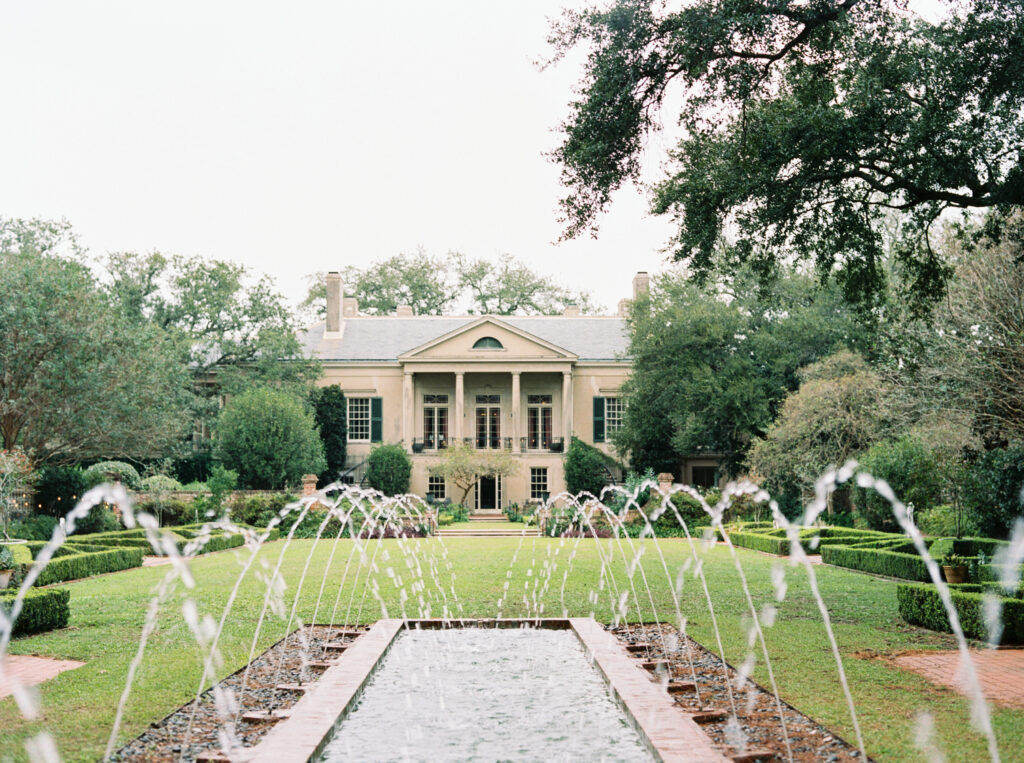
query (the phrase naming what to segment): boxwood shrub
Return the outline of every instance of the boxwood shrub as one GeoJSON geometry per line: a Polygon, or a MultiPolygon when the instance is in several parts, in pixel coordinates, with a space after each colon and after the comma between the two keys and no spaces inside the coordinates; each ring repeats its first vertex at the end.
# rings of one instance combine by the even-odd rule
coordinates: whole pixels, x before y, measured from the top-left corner
{"type": "Polygon", "coordinates": [[[823,563],[891,577],[924,582],[930,580],[924,561],[915,554],[900,553],[879,549],[862,549],[839,545],[830,545],[822,547],[821,556],[823,563]]]}
{"type": "MultiPolygon", "coordinates": [[[[953,632],[937,589],[932,585],[899,584],[896,589],[900,615],[909,623],[937,631],[953,632]]],[[[951,597],[965,635],[970,638],[986,641],[989,636],[985,625],[983,601],[985,597],[982,593],[966,592],[961,589],[950,589],[951,597]]],[[[1003,632],[1001,640],[1002,644],[1024,644],[1024,601],[1018,598],[1002,597],[1003,632]]]]}
{"type": "Polygon", "coordinates": [[[41,572],[34,585],[41,586],[142,566],[144,550],[140,548],[120,548],[99,552],[74,554],[53,558],[41,572]]]}
{"type": "Polygon", "coordinates": [[[790,551],[790,542],[788,538],[759,533],[731,532],[728,536],[734,545],[774,554],[783,555],[788,555],[790,551]]]}
{"type": "MultiPolygon", "coordinates": [[[[51,588],[49,589],[35,589],[27,591],[23,600],[22,608],[14,625],[13,634],[16,636],[42,632],[67,626],[70,613],[69,601],[71,592],[65,588],[51,588]]],[[[0,591],[0,607],[9,615],[17,594],[16,590],[0,591]]]]}

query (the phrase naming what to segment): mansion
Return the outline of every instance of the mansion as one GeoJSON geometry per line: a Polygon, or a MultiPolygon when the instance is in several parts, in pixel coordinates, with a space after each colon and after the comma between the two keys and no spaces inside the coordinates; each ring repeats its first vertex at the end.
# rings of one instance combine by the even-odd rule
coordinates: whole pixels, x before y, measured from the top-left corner
{"type": "MultiPolygon", "coordinates": [[[[451,487],[427,472],[450,443],[463,442],[475,448],[509,450],[522,465],[516,474],[505,478],[481,478],[467,499],[471,509],[493,509],[540,500],[565,490],[563,463],[570,439],[574,435],[607,455],[609,481],[621,481],[623,474],[609,437],[622,422],[623,404],[619,389],[630,373],[624,299],[616,316],[582,316],[571,306],[560,316],[414,316],[410,308],[401,306],[392,316],[360,316],[355,298],[345,297],[339,273],[327,274],[327,317],[301,337],[306,352],[319,359],[325,369],[320,385],[340,385],[347,399],[348,427],[347,467],[343,479],[359,481],[371,448],[380,443],[400,443],[409,454],[413,465],[410,493],[437,498],[451,497],[451,487]]],[[[715,458],[697,458],[682,463],[677,479],[706,487],[718,481],[715,458]]],[[[648,288],[648,275],[639,272],[633,282],[634,298],[648,288]]]]}

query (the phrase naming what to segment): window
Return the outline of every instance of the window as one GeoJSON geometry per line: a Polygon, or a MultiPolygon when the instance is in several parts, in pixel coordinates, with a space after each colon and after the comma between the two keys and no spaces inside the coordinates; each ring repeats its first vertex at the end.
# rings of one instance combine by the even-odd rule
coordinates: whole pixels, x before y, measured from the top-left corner
{"type": "Polygon", "coordinates": [[[493,337],[487,336],[481,338],[474,343],[473,349],[482,350],[502,350],[504,348],[500,341],[493,337]]]}
{"type": "Polygon", "coordinates": [[[478,406],[476,410],[476,448],[481,449],[500,449],[500,428],[501,410],[500,405],[493,405],[482,402],[493,399],[495,403],[500,402],[500,395],[477,395],[478,406]]]}
{"type": "Polygon", "coordinates": [[[447,498],[445,478],[440,476],[428,475],[428,494],[437,500],[447,498]]]}
{"type": "Polygon", "coordinates": [[[550,447],[552,436],[552,395],[541,395],[528,395],[527,400],[528,404],[527,413],[527,441],[529,449],[545,449],[550,447]]]}
{"type": "Polygon", "coordinates": [[[352,442],[369,442],[371,433],[370,420],[371,409],[370,398],[347,398],[347,412],[348,440],[352,442]]]}
{"type": "Polygon", "coordinates": [[[531,499],[535,499],[546,500],[549,494],[548,487],[548,468],[543,468],[531,467],[530,472],[530,495],[531,499]]]}
{"type": "Polygon", "coordinates": [[[424,444],[426,449],[434,449],[446,446],[448,437],[448,395],[430,394],[432,395],[424,395],[423,422],[424,422],[423,433],[424,444]]]}
{"type": "Polygon", "coordinates": [[[622,425],[624,409],[624,401],[620,398],[609,397],[605,399],[605,422],[606,434],[610,435],[620,429],[622,425]]]}
{"type": "Polygon", "coordinates": [[[347,405],[347,423],[348,431],[347,438],[349,442],[381,442],[383,418],[382,413],[382,399],[378,397],[347,397],[346,401],[347,405]]]}
{"type": "Polygon", "coordinates": [[[613,397],[593,397],[593,439],[595,443],[605,442],[608,436],[621,428],[624,414],[624,402],[621,398],[613,397]]]}

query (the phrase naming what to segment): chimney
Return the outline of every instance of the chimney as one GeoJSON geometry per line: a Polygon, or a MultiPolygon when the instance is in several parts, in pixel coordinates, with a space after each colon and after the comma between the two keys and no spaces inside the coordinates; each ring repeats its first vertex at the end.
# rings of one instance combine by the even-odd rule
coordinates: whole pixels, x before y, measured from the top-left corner
{"type": "Polygon", "coordinates": [[[628,312],[629,305],[631,304],[631,300],[627,299],[623,299],[618,302],[618,315],[623,317],[627,316],[628,312]]]}
{"type": "Polygon", "coordinates": [[[343,287],[340,272],[336,271],[327,272],[326,279],[327,304],[326,311],[326,334],[338,334],[341,330],[343,287]]]}
{"type": "Polygon", "coordinates": [[[408,317],[413,315],[413,310],[411,305],[401,304],[396,307],[396,316],[408,317]]]}
{"type": "Polygon", "coordinates": [[[646,296],[649,292],[650,278],[647,272],[641,271],[634,276],[633,283],[633,299],[634,301],[638,299],[642,296],[646,296]]]}
{"type": "Polygon", "coordinates": [[[351,317],[356,317],[359,311],[358,304],[358,300],[354,297],[344,297],[342,304],[342,318],[351,317]]]}
{"type": "Polygon", "coordinates": [[[576,317],[580,315],[580,309],[578,305],[570,303],[566,305],[563,311],[563,316],[568,317],[576,317]]]}

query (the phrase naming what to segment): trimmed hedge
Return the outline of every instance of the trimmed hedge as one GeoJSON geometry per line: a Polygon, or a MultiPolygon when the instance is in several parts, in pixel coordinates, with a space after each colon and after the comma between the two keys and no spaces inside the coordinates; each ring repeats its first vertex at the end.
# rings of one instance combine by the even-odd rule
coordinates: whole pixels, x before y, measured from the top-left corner
{"type": "MultiPolygon", "coordinates": [[[[15,636],[42,632],[65,627],[68,622],[70,614],[69,600],[70,591],[64,587],[42,590],[34,589],[26,592],[18,618],[15,622],[13,632],[15,636]]],[[[17,594],[16,590],[0,591],[0,606],[9,615],[17,594]]]]}
{"type": "MultiPolygon", "coordinates": [[[[898,584],[897,595],[900,614],[909,623],[937,631],[953,632],[937,589],[931,585],[898,584]]],[[[966,637],[986,641],[989,637],[985,624],[983,602],[984,594],[951,589],[950,595],[966,637]]],[[[1002,597],[1002,608],[1003,631],[1000,644],[1024,644],[1024,601],[1017,598],[1002,597]]]]}
{"type": "Polygon", "coordinates": [[[790,551],[790,542],[788,538],[765,534],[738,532],[730,532],[729,537],[733,545],[779,555],[788,555],[790,551]]]}
{"type": "Polygon", "coordinates": [[[930,554],[938,560],[951,552],[963,557],[974,557],[983,552],[991,559],[999,549],[1008,546],[1009,542],[990,538],[974,537],[957,538],[945,537],[934,541],[929,548],[930,554]]]}
{"type": "Polygon", "coordinates": [[[861,549],[838,545],[829,545],[822,548],[821,558],[824,563],[886,576],[924,582],[930,580],[925,563],[919,556],[876,549],[861,549]]]}
{"type": "Polygon", "coordinates": [[[120,548],[100,552],[75,554],[53,558],[40,573],[34,585],[41,586],[142,566],[144,553],[142,548],[120,548]]]}

